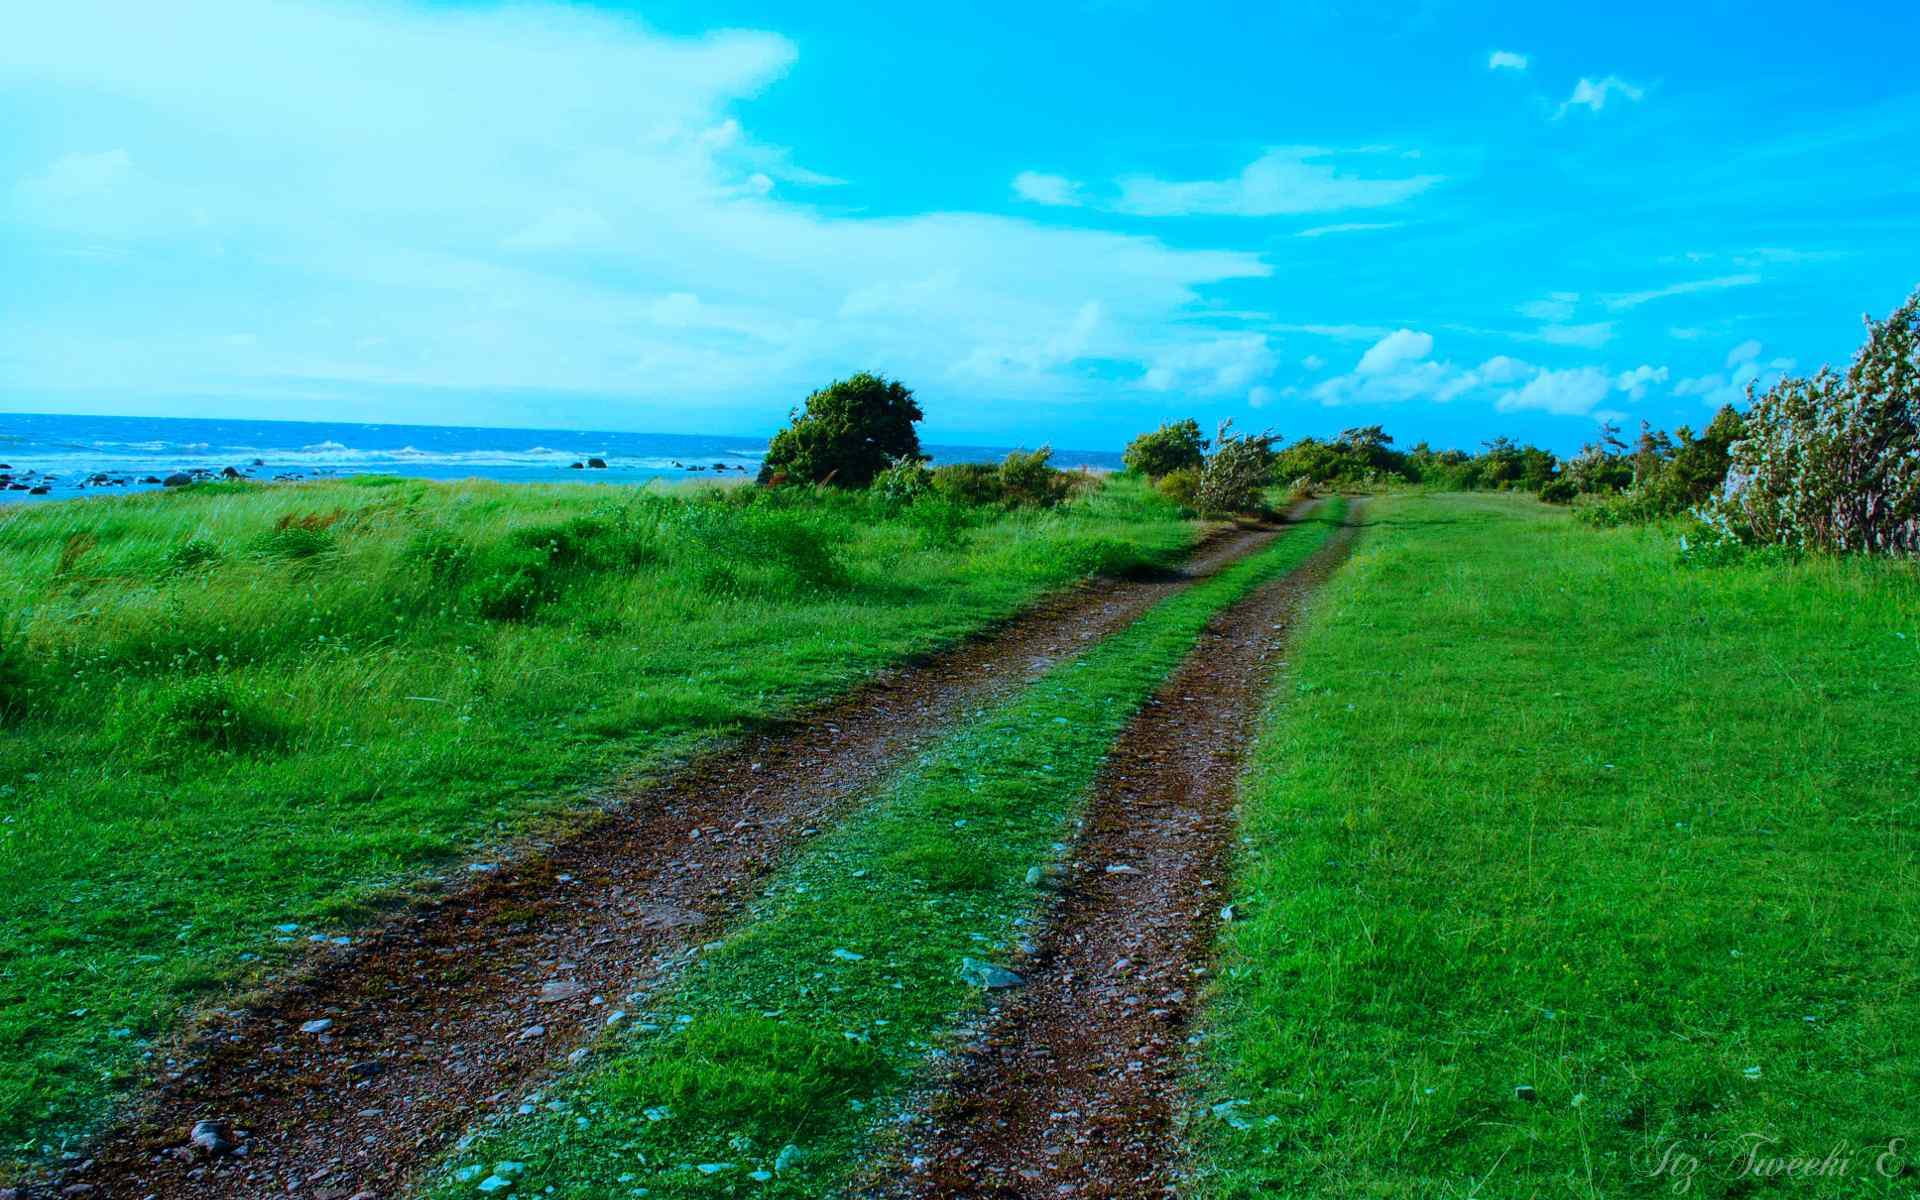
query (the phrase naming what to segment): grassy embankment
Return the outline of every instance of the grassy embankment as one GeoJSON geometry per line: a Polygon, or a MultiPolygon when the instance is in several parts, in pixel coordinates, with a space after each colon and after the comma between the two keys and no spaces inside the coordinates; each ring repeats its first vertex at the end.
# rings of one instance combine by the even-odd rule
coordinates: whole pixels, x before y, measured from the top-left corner
{"type": "Polygon", "coordinates": [[[0,1158],[50,1145],[86,1127],[185,1002],[263,969],[316,934],[340,934],[382,886],[521,832],[586,801],[582,787],[843,687],[880,665],[972,632],[1077,576],[1174,556],[1193,536],[1172,506],[1127,479],[1049,512],[962,507],[929,499],[892,512],[863,496],[663,495],[609,487],[519,487],[366,479],[288,487],[208,485],[177,493],[9,509],[0,514],[0,920],[0,1158]]]}
{"type": "Polygon", "coordinates": [[[1302,562],[1323,542],[1345,507],[1336,500],[1256,557],[1164,602],[1121,632],[1044,676],[1021,695],[956,730],[863,812],[822,837],[777,879],[740,931],[696,958],[676,985],[615,1027],[597,1062],[554,1096],[527,1098],[537,1112],[460,1150],[430,1191],[448,1197],[472,1195],[496,1162],[518,1162],[517,1195],[829,1197],[843,1195],[867,1129],[883,1118],[943,1032],[977,1001],[978,988],[960,977],[964,959],[1000,959],[1040,900],[1044,865],[1058,858],[1072,816],[1113,738],[1189,650],[1213,613],[1302,562]]]}
{"type": "Polygon", "coordinates": [[[1526,499],[1448,496],[1379,499],[1357,555],[1323,597],[1258,750],[1246,800],[1249,843],[1239,908],[1249,919],[1230,925],[1197,1139],[1195,1197],[1348,1196],[1911,1195],[1920,1151],[1920,737],[1920,584],[1911,565],[1853,560],[1691,569],[1678,565],[1672,538],[1652,530],[1587,531],[1526,499]],[[1768,1159],[1825,1158],[1836,1145],[1849,1148],[1825,1177],[1787,1177],[1768,1159]],[[1878,1157],[1903,1137],[1904,1178],[1882,1178],[1878,1157]]]}

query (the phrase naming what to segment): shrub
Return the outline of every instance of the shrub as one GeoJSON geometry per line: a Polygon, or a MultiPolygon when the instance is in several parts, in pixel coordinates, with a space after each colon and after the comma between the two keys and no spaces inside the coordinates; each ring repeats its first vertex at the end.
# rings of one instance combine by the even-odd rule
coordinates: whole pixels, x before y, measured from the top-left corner
{"type": "Polygon", "coordinates": [[[224,555],[219,546],[211,540],[195,536],[187,539],[169,551],[163,560],[160,574],[164,578],[174,578],[211,567],[221,561],[224,555]]]}
{"type": "Polygon", "coordinates": [[[1230,434],[1231,420],[1221,422],[1213,451],[1203,467],[1195,498],[1196,508],[1207,516],[1219,517],[1254,511],[1261,507],[1264,489],[1272,479],[1275,463],[1271,433],[1249,436],[1230,434]]]}
{"type": "Polygon", "coordinates": [[[203,747],[223,752],[236,753],[266,749],[284,740],[285,732],[281,725],[241,697],[226,680],[217,676],[195,676],[176,684],[162,699],[151,728],[153,739],[165,743],[203,747]]]}
{"type": "Polygon", "coordinates": [[[1123,453],[1123,461],[1128,468],[1157,480],[1181,470],[1197,471],[1203,463],[1208,442],[1202,435],[1198,422],[1190,418],[1179,422],[1164,423],[1157,430],[1139,435],[1128,444],[1123,453]]]}
{"type": "Polygon", "coordinates": [[[1192,509],[1197,505],[1197,496],[1202,473],[1198,467],[1185,467],[1167,473],[1158,480],[1155,486],[1166,497],[1185,508],[1192,509]]]}
{"type": "Polygon", "coordinates": [[[1920,293],[1919,289],[1882,323],[1866,319],[1868,337],[1843,377],[1824,367],[1811,379],[1785,378],[1753,401],[1744,419],[1743,438],[1732,446],[1725,492],[1712,507],[1715,516],[1745,541],[1837,552],[1914,553],[1920,550],[1920,293]]]}
{"type": "Polygon", "coordinates": [[[803,409],[791,412],[792,424],[773,438],[759,476],[764,484],[780,474],[794,480],[857,488],[867,487],[891,462],[902,457],[920,458],[920,447],[914,426],[924,415],[910,390],[901,384],[864,371],[809,395],[803,409]]]}
{"type": "Polygon", "coordinates": [[[1008,503],[1019,506],[1051,507],[1066,499],[1072,484],[1064,473],[1052,467],[1049,462],[1052,452],[1049,446],[1043,446],[1029,453],[1017,450],[1009,453],[999,469],[1002,494],[1008,503]]]}
{"type": "Polygon", "coordinates": [[[1555,504],[1570,504],[1579,493],[1579,489],[1572,480],[1564,478],[1556,478],[1542,487],[1539,497],[1545,502],[1555,504]]]}
{"type": "Polygon", "coordinates": [[[887,507],[897,509],[913,503],[929,493],[932,487],[932,474],[923,458],[899,457],[875,478],[870,490],[887,507]]]}
{"type": "Polygon", "coordinates": [[[929,484],[936,493],[959,505],[980,506],[1001,502],[1005,495],[1002,474],[995,466],[979,463],[960,463],[934,468],[929,484]]]}
{"type": "Polygon", "coordinates": [[[480,577],[469,587],[469,594],[479,614],[487,619],[515,621],[529,619],[556,591],[547,573],[532,564],[499,568],[480,577]]]}

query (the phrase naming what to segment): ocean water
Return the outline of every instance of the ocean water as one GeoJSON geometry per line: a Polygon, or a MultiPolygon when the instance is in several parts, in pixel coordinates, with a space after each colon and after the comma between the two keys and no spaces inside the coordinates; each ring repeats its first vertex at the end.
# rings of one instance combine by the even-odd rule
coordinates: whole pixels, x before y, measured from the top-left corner
{"type": "MultiPolygon", "coordinates": [[[[0,487],[0,503],[62,499],[156,489],[144,479],[193,472],[218,474],[229,467],[260,481],[386,474],[433,479],[484,478],[509,482],[642,483],[656,479],[753,478],[768,445],[753,437],[309,422],[0,414],[0,474],[12,477],[0,487]],[[608,463],[605,470],[572,468],[596,456],[608,463]]],[[[939,463],[1000,460],[1008,448],[927,445],[924,449],[939,463]]],[[[1054,463],[1063,467],[1119,468],[1118,453],[1055,451],[1054,463]]]]}

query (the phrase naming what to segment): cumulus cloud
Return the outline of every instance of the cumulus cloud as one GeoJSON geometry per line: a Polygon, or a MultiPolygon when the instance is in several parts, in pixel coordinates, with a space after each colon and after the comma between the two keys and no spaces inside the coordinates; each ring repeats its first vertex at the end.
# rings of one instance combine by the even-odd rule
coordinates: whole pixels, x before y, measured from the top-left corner
{"type": "Polygon", "coordinates": [[[1734,368],[1743,363],[1751,363],[1757,359],[1763,347],[1758,340],[1749,339],[1733,347],[1726,356],[1725,367],[1734,368]]]}
{"type": "Polygon", "coordinates": [[[1508,70],[1525,71],[1529,65],[1529,57],[1523,54],[1502,50],[1495,50],[1490,54],[1487,65],[1490,70],[1508,70]]]}
{"type": "Polygon", "coordinates": [[[1118,181],[1120,193],[1112,208],[1131,215],[1157,217],[1205,215],[1263,217],[1378,207],[1401,203],[1442,182],[1442,176],[1429,174],[1395,177],[1356,174],[1344,171],[1335,162],[1366,156],[1313,147],[1280,147],[1268,151],[1232,178],[1221,180],[1171,181],[1148,175],[1126,176],[1118,181]]]}
{"type": "Polygon", "coordinates": [[[1377,375],[1418,359],[1423,359],[1431,352],[1433,341],[1432,335],[1403,328],[1384,337],[1363,354],[1356,366],[1355,371],[1364,375],[1377,375]]]}
{"type": "Polygon", "coordinates": [[[1626,393],[1630,399],[1637,401],[1644,398],[1652,384],[1665,383],[1669,377],[1669,369],[1665,366],[1655,367],[1648,365],[1643,365],[1619,375],[1615,382],[1617,390],[1626,393]]]}
{"type": "Polygon", "coordinates": [[[1082,185],[1078,182],[1061,175],[1030,171],[1024,171],[1016,175],[1012,185],[1014,193],[1018,198],[1034,203],[1050,206],[1069,207],[1083,204],[1082,185]]]}
{"type": "Polygon", "coordinates": [[[1585,415],[1590,413],[1613,391],[1613,382],[1605,371],[1593,366],[1561,370],[1541,370],[1519,388],[1501,395],[1496,401],[1496,408],[1503,412],[1534,410],[1559,415],[1585,415]]]}
{"type": "Polygon", "coordinates": [[[452,7],[215,0],[165,7],[125,0],[74,0],[12,12],[0,49],[0,126],[69,149],[0,186],[0,236],[10,254],[57,254],[74,213],[117,238],[113,260],[62,260],[74,283],[103,297],[82,325],[30,296],[14,306],[0,348],[13,387],[71,386],[84,362],[89,384],[121,394],[245,396],[278,416],[272,397],[369,394],[366,386],[462,390],[466,420],[525,421],[529,392],[589,398],[540,415],[571,422],[631,422],[630,412],[741,411],[744,426],[853,363],[908,376],[936,416],[1043,400],[1091,401],[1086,361],[1252,388],[1271,357],[1205,317],[1209,287],[1271,273],[1257,254],[1172,247],[1151,237],[949,210],[880,217],[819,208],[794,193],[836,182],[741,125],[740,104],[779,83],[798,53],[784,37],[750,30],[672,37],[620,16],[571,5],[452,7]]]}
{"type": "Polygon", "coordinates": [[[1645,89],[1630,83],[1614,75],[1609,75],[1597,81],[1583,77],[1577,83],[1571,96],[1560,105],[1555,118],[1564,117],[1572,108],[1583,107],[1597,114],[1603,110],[1611,97],[1619,96],[1629,101],[1638,102],[1645,96],[1645,89]]]}

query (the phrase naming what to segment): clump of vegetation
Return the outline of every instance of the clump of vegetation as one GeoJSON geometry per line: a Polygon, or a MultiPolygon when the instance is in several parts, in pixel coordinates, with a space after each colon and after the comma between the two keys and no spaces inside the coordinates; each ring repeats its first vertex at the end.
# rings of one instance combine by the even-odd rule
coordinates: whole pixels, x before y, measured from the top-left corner
{"type": "Polygon", "coordinates": [[[32,670],[23,637],[12,621],[0,612],[0,728],[5,726],[25,715],[31,702],[33,686],[32,670]]]}
{"type": "Polygon", "coordinates": [[[1275,466],[1272,434],[1240,435],[1231,433],[1231,419],[1220,424],[1213,451],[1205,460],[1194,496],[1195,507],[1205,515],[1218,517],[1254,511],[1262,507],[1265,488],[1272,482],[1275,466]]]}
{"type": "Polygon", "coordinates": [[[1867,338],[1844,376],[1824,367],[1811,379],[1787,377],[1750,402],[1741,437],[1732,446],[1724,496],[1712,506],[1711,519],[1735,538],[1765,545],[1800,546],[1821,551],[1902,554],[1920,553],[1920,293],[1919,289],[1884,321],[1867,320],[1867,338]]]}
{"type": "Polygon", "coordinates": [[[173,578],[194,573],[216,565],[225,557],[217,543],[205,537],[193,536],[183,541],[168,551],[163,561],[160,573],[163,578],[173,578]]]}
{"type": "Polygon", "coordinates": [[[1161,494],[1187,510],[1195,509],[1202,471],[1197,467],[1183,467],[1166,473],[1157,480],[1155,485],[1161,494]]]}
{"type": "Polygon", "coordinates": [[[1164,423],[1158,429],[1136,436],[1123,451],[1123,462],[1128,469],[1141,473],[1156,481],[1180,471],[1198,472],[1202,466],[1209,443],[1203,436],[1198,422],[1190,418],[1181,421],[1164,423]]]}
{"type": "Polygon", "coordinates": [[[654,1102],[667,1106],[676,1120],[722,1129],[764,1125],[781,1130],[789,1139],[804,1140],[839,1120],[848,1100],[869,1093],[893,1072],[882,1054],[866,1043],[758,1015],[740,1013],[710,1014],[698,1016],[676,1037],[676,1055],[659,1065],[654,1102]]]}
{"type": "Polygon", "coordinates": [[[188,677],[167,690],[151,720],[151,739],[162,746],[203,748],[226,753],[245,753],[266,750],[284,741],[287,732],[282,724],[263,712],[254,701],[240,694],[229,680],[212,674],[188,677]]]}
{"type": "Polygon", "coordinates": [[[999,468],[1000,490],[1004,501],[1014,506],[1051,507],[1065,500],[1070,493],[1071,482],[1067,474],[1051,466],[1051,447],[1043,446],[1031,452],[1017,450],[1009,453],[999,468]]]}
{"type": "Polygon", "coordinates": [[[883,505],[895,509],[914,503],[932,492],[932,472],[923,458],[902,456],[893,460],[874,480],[870,489],[883,505]]]}
{"type": "Polygon", "coordinates": [[[896,459],[922,457],[915,425],[924,415],[911,390],[900,383],[863,371],[809,395],[802,409],[793,410],[789,427],[779,432],[771,442],[759,476],[763,483],[779,481],[832,484],[844,488],[865,488],[896,459]]]}
{"type": "Polygon", "coordinates": [[[958,463],[946,465],[933,469],[929,483],[935,493],[958,505],[978,507],[998,503],[1005,497],[1001,473],[995,466],[979,463],[958,463]]]}

